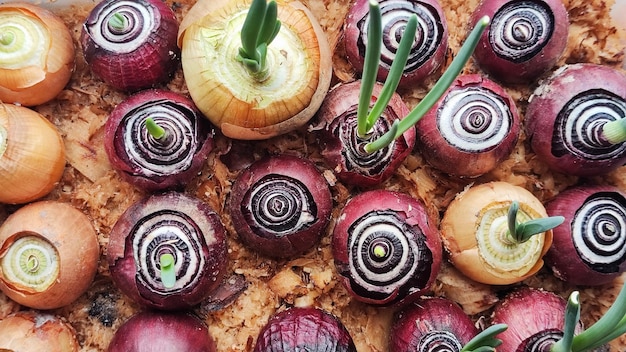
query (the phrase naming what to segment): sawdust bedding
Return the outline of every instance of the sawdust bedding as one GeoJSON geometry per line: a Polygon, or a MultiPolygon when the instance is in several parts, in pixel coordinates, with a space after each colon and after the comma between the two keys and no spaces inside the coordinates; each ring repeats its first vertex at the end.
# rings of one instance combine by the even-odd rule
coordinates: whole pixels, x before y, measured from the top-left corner
{"type": "MultiPolygon", "coordinates": [[[[220,310],[212,311],[202,305],[196,310],[206,321],[220,351],[250,351],[260,329],[274,313],[291,306],[317,306],[339,317],[353,337],[360,352],[387,351],[387,333],[394,309],[369,306],[352,300],[339,282],[332,261],[329,230],[318,245],[307,254],[290,260],[275,261],[265,258],[242,246],[224,210],[231,184],[242,167],[268,153],[286,153],[304,155],[316,163],[331,185],[335,216],[349,197],[359,190],[341,184],[324,165],[312,136],[304,131],[297,131],[270,140],[254,142],[232,141],[217,135],[217,147],[209,156],[203,172],[184,190],[208,203],[220,213],[229,233],[229,270],[246,278],[249,286],[234,302],[220,310]],[[244,151],[235,162],[229,156],[229,151],[244,151]]],[[[103,126],[108,114],[125,96],[95,79],[77,49],[77,66],[71,81],[56,100],[35,108],[59,127],[66,143],[68,164],[60,184],[47,198],[68,202],[90,216],[98,233],[103,259],[106,253],[109,231],[123,211],[144,194],[118,178],[110,166],[102,146],[103,126]]],[[[404,192],[424,200],[433,214],[439,216],[456,194],[469,184],[500,180],[525,187],[543,201],[547,201],[566,188],[579,182],[578,178],[554,173],[533,156],[522,135],[515,152],[494,171],[472,181],[452,178],[429,167],[416,152],[411,155],[392,178],[379,187],[404,192]]],[[[82,351],[104,351],[117,328],[140,308],[125,298],[111,283],[105,260],[101,260],[98,275],[88,292],[69,306],[51,312],[67,320],[76,330],[82,351]]],[[[610,0],[564,0],[571,22],[568,46],[559,64],[587,62],[619,67],[624,59],[624,43],[609,18],[610,0]]],[[[433,293],[456,301],[479,322],[510,287],[493,287],[469,281],[449,265],[444,264],[433,293]]],[[[581,289],[584,324],[591,325],[613,301],[623,281],[623,277],[610,284],[593,288],[576,288],[558,281],[546,269],[521,284],[548,289],[565,297],[574,289],[581,289]]],[[[350,5],[350,0],[304,0],[318,18],[334,48],[334,83],[353,79],[354,75],[343,58],[340,41],[342,21],[350,5]]],[[[469,26],[469,17],[479,0],[441,0],[450,30],[448,62],[457,50],[469,26]]],[[[73,33],[77,48],[81,26],[89,7],[74,7],[60,13],[73,33]]],[[[626,191],[626,167],[607,175],[587,181],[614,185],[626,191]]],[[[523,114],[527,99],[534,86],[507,88],[523,114]]],[[[409,106],[413,106],[434,82],[430,81],[402,94],[409,106]]],[[[0,293],[0,319],[17,310],[24,309],[0,293]]],[[[181,70],[165,88],[187,94],[181,70]]],[[[167,0],[181,20],[191,4],[167,0]]],[[[20,206],[0,206],[0,220],[16,210],[20,206]]],[[[612,343],[612,351],[625,351],[626,337],[612,343]]],[[[470,62],[464,72],[478,72],[477,68],[470,62]]]]}

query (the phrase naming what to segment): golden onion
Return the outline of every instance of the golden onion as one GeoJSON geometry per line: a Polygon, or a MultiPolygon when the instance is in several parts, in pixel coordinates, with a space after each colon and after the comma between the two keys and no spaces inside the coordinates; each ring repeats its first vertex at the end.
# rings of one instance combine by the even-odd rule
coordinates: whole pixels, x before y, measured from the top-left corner
{"type": "Polygon", "coordinates": [[[250,5],[250,0],[199,0],[181,22],[178,42],[181,47],[181,56],[183,71],[190,95],[203,114],[228,137],[239,139],[265,139],[297,129],[307,123],[317,111],[329,87],[332,73],[332,53],[325,35],[313,14],[299,1],[278,0],[278,18],[283,24],[275,39],[269,44],[267,56],[269,75],[262,79],[250,74],[246,67],[236,59],[241,45],[240,33],[250,5]]]}
{"type": "Polygon", "coordinates": [[[33,352],[45,351],[48,352],[75,352],[79,351],[79,345],[74,328],[68,323],[58,317],[44,312],[28,311],[19,311],[0,320],[0,351],[10,351],[33,352]]]}
{"type": "Polygon", "coordinates": [[[70,304],[86,291],[91,284],[97,271],[100,252],[97,234],[89,218],[77,209],[68,204],[55,201],[38,201],[24,206],[9,216],[0,228],[0,290],[17,303],[36,309],[53,309],[62,307],[70,304]]]}
{"type": "Polygon", "coordinates": [[[50,193],[63,175],[66,161],[63,140],[56,127],[40,114],[28,108],[9,104],[0,104],[0,203],[16,204],[29,202],[40,198],[50,193]]]}
{"type": "Polygon", "coordinates": [[[73,41],[69,30],[61,19],[49,11],[38,6],[25,3],[0,4],[0,102],[7,103],[16,103],[27,106],[32,106],[44,103],[56,97],[70,80],[75,62],[75,54],[73,41]]]}
{"type": "Polygon", "coordinates": [[[466,276],[477,282],[494,285],[504,285],[519,282],[533,275],[543,267],[543,258],[552,243],[553,234],[551,230],[533,236],[525,242],[516,242],[508,237],[507,214],[512,202],[516,201],[520,204],[517,219],[521,222],[548,217],[546,211],[542,203],[530,192],[524,188],[504,182],[495,181],[471,187],[458,195],[447,208],[440,225],[442,239],[452,264],[466,276]]]}

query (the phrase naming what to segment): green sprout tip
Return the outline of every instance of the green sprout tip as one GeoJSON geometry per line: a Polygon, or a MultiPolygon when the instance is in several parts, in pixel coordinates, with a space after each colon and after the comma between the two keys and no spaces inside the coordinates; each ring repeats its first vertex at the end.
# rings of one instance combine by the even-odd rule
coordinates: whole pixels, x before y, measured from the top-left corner
{"type": "Polygon", "coordinates": [[[164,254],[159,257],[160,262],[161,280],[165,288],[170,288],[174,286],[176,282],[175,261],[173,255],[169,253],[164,254]]]}
{"type": "Polygon", "coordinates": [[[618,144],[626,142],[626,118],[623,118],[608,122],[603,126],[602,133],[604,137],[609,143],[614,144],[618,144]]]}
{"type": "Polygon", "coordinates": [[[145,125],[148,132],[153,138],[157,140],[161,140],[166,136],[167,132],[164,128],[160,126],[151,118],[147,118],[145,121],[145,125]]]}
{"type": "Polygon", "coordinates": [[[126,29],[129,25],[127,17],[122,14],[118,12],[116,12],[109,18],[108,25],[108,26],[112,29],[117,32],[120,32],[126,29]]]}
{"type": "Polygon", "coordinates": [[[530,239],[533,236],[550,230],[560,225],[566,219],[562,216],[553,216],[545,218],[535,219],[520,223],[517,222],[517,215],[519,208],[519,201],[513,201],[510,206],[507,217],[508,221],[508,228],[510,236],[518,243],[523,243],[530,239]]]}

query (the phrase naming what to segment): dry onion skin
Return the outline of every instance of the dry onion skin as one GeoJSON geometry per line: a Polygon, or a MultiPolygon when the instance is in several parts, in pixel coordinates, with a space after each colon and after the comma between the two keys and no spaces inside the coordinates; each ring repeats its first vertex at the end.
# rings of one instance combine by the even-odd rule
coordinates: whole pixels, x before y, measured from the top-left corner
{"type": "Polygon", "coordinates": [[[0,290],[17,303],[36,309],[53,309],[67,306],[73,302],[89,288],[97,271],[100,250],[96,232],[89,218],[71,205],[56,201],[40,201],[24,206],[8,217],[0,228],[0,290]]]}
{"type": "Polygon", "coordinates": [[[63,140],[56,127],[40,114],[28,108],[10,104],[0,104],[0,203],[17,204],[26,203],[41,198],[53,190],[63,175],[66,162],[64,144],[63,140]]]}
{"type": "Polygon", "coordinates": [[[64,22],[52,12],[35,5],[23,3],[0,4],[0,101],[6,103],[16,103],[26,106],[34,106],[50,101],[62,91],[69,81],[74,70],[75,58],[74,46],[70,32],[64,22]]]}
{"type": "Polygon", "coordinates": [[[513,201],[519,201],[519,212],[516,218],[521,222],[547,217],[546,211],[542,203],[530,192],[522,187],[499,181],[487,183],[473,186],[458,194],[445,211],[440,226],[440,231],[445,248],[453,265],[466,276],[477,282],[494,285],[505,285],[519,282],[533,275],[543,267],[543,258],[552,243],[553,231],[549,230],[534,236],[522,243],[508,240],[507,213],[513,201]]]}
{"type": "Polygon", "coordinates": [[[79,351],[79,346],[74,328],[69,324],[60,318],[50,314],[32,311],[20,311],[8,316],[0,321],[0,351],[41,352],[39,351],[54,352],[75,352],[79,351]]]}
{"type": "Polygon", "coordinates": [[[236,59],[241,43],[239,34],[247,15],[250,0],[201,0],[194,5],[181,23],[179,34],[183,72],[191,97],[203,114],[229,138],[251,140],[267,139],[302,127],[311,119],[321,105],[330,85],[332,73],[332,53],[324,32],[311,12],[299,1],[278,1],[278,19],[282,24],[277,36],[267,48],[267,60],[269,72],[266,78],[258,80],[236,59]]]}

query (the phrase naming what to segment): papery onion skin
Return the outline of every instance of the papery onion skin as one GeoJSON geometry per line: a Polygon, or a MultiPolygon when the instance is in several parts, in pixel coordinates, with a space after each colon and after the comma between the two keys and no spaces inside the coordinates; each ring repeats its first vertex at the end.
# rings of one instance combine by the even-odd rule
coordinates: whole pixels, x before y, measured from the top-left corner
{"type": "Polygon", "coordinates": [[[191,100],[177,93],[160,89],[147,89],[132,95],[115,107],[106,121],[104,147],[112,166],[124,180],[140,188],[151,192],[169,189],[182,189],[201,171],[208,155],[215,146],[213,128],[197,109],[191,100]],[[151,117],[173,137],[179,137],[162,145],[149,135],[145,127],[145,119],[151,117]]]}
{"type": "Polygon", "coordinates": [[[47,352],[78,352],[80,348],[74,328],[69,324],[62,320],[58,317],[51,314],[27,310],[23,310],[12,314],[0,320],[0,350],[7,351],[34,352],[46,351],[47,352]]]}
{"type": "Polygon", "coordinates": [[[329,352],[357,352],[356,347],[348,331],[338,318],[321,309],[309,307],[310,308],[291,308],[275,314],[261,330],[257,339],[253,352],[288,352],[292,351],[329,352]]]}
{"type": "Polygon", "coordinates": [[[227,263],[227,254],[225,230],[217,213],[206,204],[195,198],[176,192],[168,192],[149,196],[130,206],[116,222],[110,233],[107,260],[113,281],[119,289],[134,301],[144,306],[165,310],[171,310],[191,308],[199,303],[220,285],[226,271],[227,263]],[[176,285],[168,289],[161,281],[159,259],[163,253],[171,253],[174,257],[176,272],[176,285]]]}
{"type": "Polygon", "coordinates": [[[472,14],[472,24],[487,14],[492,20],[490,26],[483,34],[479,43],[474,52],[474,57],[479,67],[499,82],[510,84],[519,84],[531,82],[535,80],[555,66],[565,50],[568,38],[569,19],[567,11],[561,0],[486,0],[481,2],[472,14]],[[503,33],[509,35],[508,42],[496,44],[493,39],[503,40],[503,33]],[[531,21],[540,19],[546,22],[539,26],[531,21]],[[510,18],[507,16],[523,13],[527,11],[524,16],[510,18]],[[512,52],[512,48],[522,52],[512,52]]]}
{"type": "Polygon", "coordinates": [[[96,232],[89,218],[80,211],[69,204],[56,201],[47,200],[31,203],[22,207],[8,217],[0,227],[0,263],[4,264],[4,260],[9,260],[7,253],[17,240],[31,236],[42,240],[54,248],[58,259],[57,266],[58,273],[48,279],[52,282],[46,287],[38,287],[7,280],[8,271],[0,270],[0,290],[13,300],[25,306],[37,309],[54,309],[66,306],[73,302],[89,288],[97,272],[100,253],[100,249],[96,232]]]}
{"type": "Polygon", "coordinates": [[[494,169],[512,153],[519,138],[521,120],[514,100],[500,85],[478,74],[460,75],[446,93],[438,102],[416,125],[417,136],[416,143],[418,149],[428,163],[450,175],[473,178],[485,174],[494,169]]]}
{"type": "Polygon", "coordinates": [[[281,22],[281,28],[277,37],[268,47],[268,78],[261,82],[250,76],[246,67],[235,60],[240,46],[239,28],[229,28],[232,22],[243,21],[251,0],[199,0],[181,22],[179,33],[179,45],[182,51],[182,65],[190,95],[204,115],[227,137],[245,140],[262,140],[296,130],[306,125],[319,108],[330,86],[332,75],[332,52],[325,33],[312,13],[300,1],[278,0],[278,18],[281,22]],[[293,47],[287,39],[296,38],[301,47],[293,47]],[[217,58],[208,55],[207,51],[215,51],[217,58]],[[213,36],[206,35],[207,31],[214,31],[213,36]],[[296,61],[299,56],[302,60],[296,61]]]}
{"type": "MultiPolygon", "coordinates": [[[[336,86],[329,92],[310,129],[315,133],[320,145],[322,155],[327,165],[341,181],[347,184],[365,187],[378,185],[390,178],[412,150],[415,144],[416,133],[414,127],[410,128],[403,134],[387,147],[373,153],[368,153],[362,149],[372,140],[358,137],[356,116],[360,91],[360,80],[336,86]]],[[[372,134],[372,139],[379,137],[387,131],[396,119],[402,119],[409,113],[409,109],[398,94],[394,93],[388,105],[385,109],[373,128],[376,132],[372,134]]],[[[375,102],[382,88],[381,84],[377,83],[374,87],[371,103],[375,102]]]]}
{"type": "MultiPolygon", "coordinates": [[[[549,347],[563,337],[566,302],[563,298],[551,292],[540,289],[523,286],[510,293],[495,306],[491,320],[492,324],[508,324],[508,329],[498,334],[498,338],[502,340],[502,343],[497,350],[516,352],[549,351],[549,347]]],[[[578,323],[575,332],[580,333],[583,329],[582,323],[578,323]]]]}
{"type": "Polygon", "coordinates": [[[564,224],[554,229],[554,242],[545,257],[546,265],[551,268],[555,276],[571,284],[578,285],[602,285],[612,281],[626,271],[626,196],[619,188],[611,186],[582,185],[572,187],[560,193],[545,206],[549,215],[561,215],[565,217],[564,224]]]}
{"type": "Polygon", "coordinates": [[[66,163],[66,157],[64,143],[62,137],[54,125],[48,121],[45,117],[31,109],[11,104],[0,104],[0,203],[20,204],[27,203],[38,199],[50,193],[56,186],[63,175],[66,163]]]}
{"type": "Polygon", "coordinates": [[[441,297],[432,297],[430,298],[422,298],[410,304],[395,312],[389,338],[389,351],[400,352],[424,352],[440,350],[444,351],[458,351],[479,333],[469,316],[465,314],[459,305],[452,301],[441,297]]]}
{"type": "Polygon", "coordinates": [[[241,172],[232,186],[228,206],[233,225],[241,241],[250,248],[263,255],[275,258],[288,258],[305,252],[317,244],[325,232],[330,219],[333,204],[329,187],[325,179],[315,165],[307,159],[286,155],[273,155],[257,161],[241,172]],[[260,209],[253,209],[256,205],[260,209]]]}
{"type": "Polygon", "coordinates": [[[440,229],[444,247],[453,265],[466,276],[477,282],[493,285],[505,285],[519,282],[533,275],[543,267],[543,257],[552,243],[553,233],[549,230],[531,237],[527,242],[515,244],[508,244],[500,240],[495,230],[492,236],[476,238],[481,226],[490,230],[493,226],[491,219],[505,219],[508,209],[513,201],[519,201],[518,222],[522,212],[529,220],[548,217],[546,211],[542,203],[530,192],[524,188],[500,181],[493,181],[487,183],[475,185],[459,193],[446,209],[440,225],[440,229]],[[502,263],[501,258],[508,255],[515,259],[513,263],[502,263]],[[497,250],[495,245],[507,252],[489,253],[481,248],[497,250]],[[486,260],[486,255],[490,255],[489,261],[486,260]],[[510,269],[503,266],[511,264],[510,269]],[[524,250],[521,253],[515,250],[524,250]]]}
{"type": "Polygon", "coordinates": [[[356,195],[347,202],[337,220],[332,233],[332,248],[334,263],[343,285],[356,300],[379,306],[401,305],[412,301],[431,290],[441,266],[442,254],[441,242],[435,221],[427,211],[422,202],[406,194],[385,190],[371,190],[356,195]],[[386,250],[384,255],[374,258],[377,248],[386,250]],[[366,257],[360,257],[355,254],[370,254],[366,257]],[[404,248],[393,246],[394,242],[404,248]]]}
{"type": "Polygon", "coordinates": [[[605,174],[620,167],[626,163],[626,143],[611,144],[601,136],[602,126],[607,122],[626,118],[626,75],[615,69],[605,66],[585,63],[566,65],[558,70],[538,87],[530,98],[525,117],[525,127],[532,149],[540,160],[553,170],[569,175],[582,176],[592,176],[605,174]]]}
{"type": "Polygon", "coordinates": [[[198,352],[216,352],[216,345],[206,325],[197,317],[190,313],[178,312],[166,312],[144,311],[134,315],[117,329],[108,347],[107,352],[166,352],[175,351],[198,352]]]}
{"type": "MultiPolygon", "coordinates": [[[[41,34],[47,38],[34,38],[30,36],[23,38],[24,42],[18,45],[33,45],[32,54],[25,58],[21,58],[11,65],[6,57],[0,54],[0,98],[0,102],[20,104],[24,106],[33,106],[42,104],[53,99],[62,91],[69,81],[75,66],[75,49],[71,33],[63,21],[57,16],[48,10],[33,4],[16,2],[12,3],[0,4],[0,16],[7,14],[9,21],[22,17],[31,19],[34,23],[39,23],[42,28],[41,34]],[[40,55],[39,48],[45,48],[44,52],[40,55]],[[48,40],[42,44],[39,39],[48,40]]],[[[3,27],[4,21],[0,25],[0,32],[4,31],[3,27]]]]}
{"type": "Polygon", "coordinates": [[[163,0],[140,0],[136,1],[120,0],[107,0],[99,3],[93,8],[83,25],[80,39],[84,57],[94,74],[112,87],[120,91],[131,92],[156,86],[167,82],[179,66],[180,60],[180,51],[177,45],[176,39],[179,26],[175,13],[163,0]],[[133,13],[137,16],[131,26],[131,34],[115,34],[111,31],[103,32],[107,22],[112,14],[122,10],[127,13],[133,13]],[[129,47],[125,35],[131,35],[133,45],[129,47]],[[142,23],[142,15],[149,19],[155,23],[142,23]]]}
{"type": "MultiPolygon", "coordinates": [[[[420,83],[441,66],[445,59],[445,55],[448,48],[448,28],[446,18],[439,2],[435,0],[413,0],[409,1],[383,0],[379,2],[381,10],[383,29],[383,49],[377,77],[378,81],[384,82],[387,77],[399,43],[399,38],[402,34],[411,14],[418,15],[418,28],[408,61],[399,83],[399,89],[409,88],[420,83]]],[[[352,5],[344,23],[343,38],[347,59],[360,74],[363,70],[365,49],[367,40],[367,27],[369,20],[369,9],[368,0],[358,0],[352,5]]]]}

